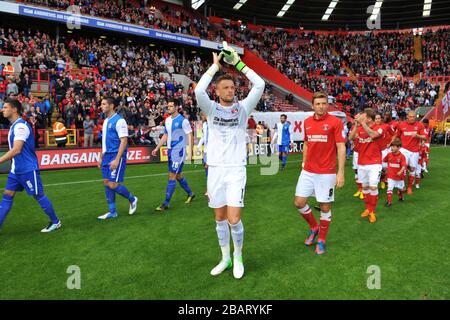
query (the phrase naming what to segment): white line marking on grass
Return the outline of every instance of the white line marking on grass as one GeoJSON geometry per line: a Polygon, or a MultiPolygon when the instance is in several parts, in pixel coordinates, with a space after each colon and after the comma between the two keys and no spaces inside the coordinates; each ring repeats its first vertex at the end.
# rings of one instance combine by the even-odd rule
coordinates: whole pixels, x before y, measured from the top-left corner
{"type": "MultiPolygon", "coordinates": [[[[70,185],[83,184],[97,182],[103,182],[103,179],[94,179],[96,180],[91,180],[75,181],[58,183],[50,184],[46,184],[42,186],[46,187],[61,186],[70,185]]],[[[145,178],[149,177],[164,176],[168,175],[167,171],[162,173],[149,174],[145,175],[131,176],[125,177],[125,181],[127,180],[145,178]]],[[[204,172],[204,168],[200,170],[193,170],[183,171],[183,173],[193,173],[204,172]]],[[[292,161],[286,161],[289,163],[301,162],[299,161],[301,160],[296,160],[292,161]]],[[[251,164],[247,166],[260,166],[263,164],[251,164]]],[[[0,191],[4,191],[6,189],[2,188],[1,187],[0,191]]]]}

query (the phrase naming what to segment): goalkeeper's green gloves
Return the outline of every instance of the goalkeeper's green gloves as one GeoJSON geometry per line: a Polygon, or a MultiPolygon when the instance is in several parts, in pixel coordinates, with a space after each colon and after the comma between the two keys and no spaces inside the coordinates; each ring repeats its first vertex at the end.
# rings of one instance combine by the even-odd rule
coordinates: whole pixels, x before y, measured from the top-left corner
{"type": "Polygon", "coordinates": [[[245,73],[248,71],[248,67],[246,65],[240,58],[238,54],[235,49],[228,45],[226,41],[223,41],[223,47],[221,51],[223,54],[223,60],[228,64],[235,66],[238,71],[245,73]]]}

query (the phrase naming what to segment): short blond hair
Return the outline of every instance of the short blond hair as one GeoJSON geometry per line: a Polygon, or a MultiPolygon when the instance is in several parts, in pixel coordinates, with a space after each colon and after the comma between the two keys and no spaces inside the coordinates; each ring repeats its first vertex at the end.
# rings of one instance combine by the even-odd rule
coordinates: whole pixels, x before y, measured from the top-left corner
{"type": "Polygon", "coordinates": [[[314,101],[317,99],[323,98],[327,99],[328,102],[328,96],[325,92],[321,91],[317,91],[316,93],[315,91],[312,97],[312,104],[314,104],[314,101]]]}

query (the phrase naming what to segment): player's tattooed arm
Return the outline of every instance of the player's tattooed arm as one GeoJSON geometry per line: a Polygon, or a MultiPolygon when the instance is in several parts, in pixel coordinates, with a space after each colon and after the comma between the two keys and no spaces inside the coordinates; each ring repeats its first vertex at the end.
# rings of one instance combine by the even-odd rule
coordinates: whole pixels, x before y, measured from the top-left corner
{"type": "Polygon", "coordinates": [[[357,131],[359,126],[358,122],[355,121],[355,123],[352,128],[348,138],[350,139],[348,140],[353,140],[358,136],[357,131]]]}
{"type": "Polygon", "coordinates": [[[374,130],[367,125],[367,123],[363,122],[361,124],[364,130],[366,131],[370,138],[375,139],[380,137],[381,135],[380,133],[374,130]]]}
{"type": "Polygon", "coordinates": [[[420,139],[421,140],[425,141],[426,139],[426,135],[421,135],[416,133],[415,137],[420,139]]]}

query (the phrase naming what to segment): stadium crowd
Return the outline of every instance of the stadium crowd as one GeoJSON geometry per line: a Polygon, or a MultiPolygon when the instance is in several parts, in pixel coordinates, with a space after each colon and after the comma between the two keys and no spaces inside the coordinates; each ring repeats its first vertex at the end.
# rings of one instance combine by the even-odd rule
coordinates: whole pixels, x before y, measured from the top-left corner
{"type": "Polygon", "coordinates": [[[345,65],[351,68],[356,75],[377,76],[376,72],[380,69],[399,69],[404,76],[413,76],[419,72],[423,72],[427,75],[450,75],[450,62],[448,46],[450,34],[449,30],[429,31],[423,35],[423,53],[426,60],[421,63],[414,59],[414,36],[410,33],[373,33],[350,35],[318,35],[312,32],[291,33],[283,30],[266,29],[261,32],[248,29],[244,25],[234,24],[226,21],[220,26],[213,24],[191,10],[177,6],[142,0],[138,1],[106,0],[99,1],[83,0],[25,0],[25,2],[65,10],[72,4],[79,6],[81,13],[133,23],[143,26],[178,33],[188,34],[219,42],[230,38],[257,52],[269,63],[293,77],[304,72],[325,75],[337,75],[342,76],[346,74],[345,65]]]}
{"type": "MultiPolygon", "coordinates": [[[[159,6],[157,10],[146,1],[135,2],[111,1],[28,0],[24,2],[59,8],[64,10],[71,4],[80,5],[81,13],[121,20],[149,27],[198,36],[218,41],[231,37],[301,86],[312,91],[325,90],[339,109],[354,115],[365,107],[372,107],[380,112],[391,111],[394,117],[402,117],[419,106],[433,106],[440,91],[439,85],[426,80],[380,79],[377,71],[381,69],[399,69],[404,76],[414,76],[421,72],[425,76],[450,74],[450,60],[448,50],[444,50],[449,42],[450,32],[446,30],[425,33],[423,39],[424,61],[420,63],[414,59],[414,39],[411,33],[373,33],[354,35],[326,35],[312,32],[292,33],[282,30],[266,30],[259,32],[234,24],[225,23],[220,27],[210,25],[206,20],[194,17],[192,12],[172,6],[159,6]],[[368,78],[356,78],[357,74],[368,78]]],[[[24,103],[26,115],[40,128],[51,126],[52,112],[61,115],[67,127],[81,128],[81,119],[85,120],[88,115],[96,125],[104,118],[99,107],[101,96],[112,95],[116,100],[119,111],[134,129],[158,126],[166,117],[167,99],[174,98],[184,108],[184,112],[191,122],[199,119],[197,104],[193,93],[194,85],[185,86],[176,82],[171,74],[184,74],[195,82],[206,71],[207,63],[198,56],[185,60],[181,59],[177,51],[166,48],[157,48],[115,40],[114,44],[110,41],[93,36],[72,38],[57,42],[55,37],[37,31],[0,28],[0,51],[17,53],[23,70],[15,76],[2,76],[4,66],[0,66],[0,99],[13,93],[24,103]],[[32,70],[48,71],[50,95],[41,98],[31,95],[32,70]],[[84,67],[94,70],[82,77],[70,70],[84,67]]],[[[274,111],[276,99],[271,89],[268,85],[256,109],[262,111],[274,111]]],[[[243,77],[237,77],[238,99],[248,94],[248,82],[243,77]]],[[[215,99],[215,91],[210,87],[210,96],[215,99]]],[[[7,126],[4,119],[0,119],[0,126],[7,126]]]]}
{"type": "Polygon", "coordinates": [[[443,76],[450,76],[450,29],[443,29],[435,32],[428,31],[423,35],[422,44],[423,57],[424,61],[423,69],[423,73],[428,76],[434,76],[438,75],[443,76]]]}
{"type": "MultiPolygon", "coordinates": [[[[178,6],[175,7],[160,3],[156,3],[158,7],[153,6],[155,2],[143,0],[134,2],[130,1],[116,0],[104,0],[100,1],[82,0],[24,0],[27,3],[46,6],[62,10],[66,10],[72,5],[76,5],[79,9],[79,13],[86,15],[118,20],[129,23],[137,24],[143,27],[157,29],[171,32],[198,36],[205,39],[210,37],[211,26],[205,19],[195,16],[190,12],[178,6]]],[[[75,9],[71,11],[78,13],[75,9]]]]}
{"type": "MultiPolygon", "coordinates": [[[[186,89],[181,83],[177,83],[171,75],[175,73],[183,74],[196,82],[207,66],[198,55],[187,61],[176,56],[177,52],[153,48],[139,44],[135,45],[128,42],[115,40],[114,44],[100,38],[90,37],[69,39],[56,45],[55,39],[45,33],[38,31],[21,31],[8,28],[0,28],[1,49],[17,55],[22,68],[21,72],[13,77],[2,73],[0,92],[2,98],[12,95],[18,96],[19,101],[23,102],[25,114],[30,121],[37,119],[37,127],[41,129],[51,126],[51,113],[56,112],[55,119],[61,116],[67,128],[83,129],[82,124],[87,116],[97,125],[104,117],[99,107],[102,96],[114,96],[118,110],[127,120],[133,130],[137,131],[144,127],[152,128],[160,125],[167,115],[167,100],[173,98],[184,108],[184,114],[192,121],[197,121],[199,111],[195,99],[193,82],[186,89]],[[48,73],[50,94],[42,98],[31,95],[32,70],[40,70],[48,73]],[[79,68],[87,67],[90,71],[83,77],[69,70],[69,66],[79,68]]],[[[238,76],[236,84],[239,98],[248,92],[248,82],[238,76]]],[[[261,102],[261,110],[271,110],[272,102],[261,102]]],[[[265,100],[272,101],[274,96],[267,93],[265,100]]],[[[5,128],[9,125],[3,118],[0,122],[5,128]]],[[[210,88],[210,96],[215,97],[214,89],[210,88]]]]}
{"type": "Polygon", "coordinates": [[[374,78],[357,80],[334,78],[327,79],[323,78],[304,78],[300,81],[313,91],[323,90],[332,96],[337,107],[353,115],[367,107],[369,107],[381,113],[388,111],[392,112],[395,118],[404,118],[407,112],[421,106],[429,107],[434,105],[436,99],[440,88],[439,84],[432,84],[430,81],[422,79],[416,82],[412,80],[390,80],[386,78],[374,78]]]}

